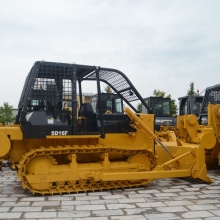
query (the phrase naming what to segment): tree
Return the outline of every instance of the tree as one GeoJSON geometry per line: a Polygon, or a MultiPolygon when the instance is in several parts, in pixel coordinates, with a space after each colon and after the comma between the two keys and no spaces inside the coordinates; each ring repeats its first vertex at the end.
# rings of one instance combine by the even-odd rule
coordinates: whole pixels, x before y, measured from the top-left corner
{"type": "Polygon", "coordinates": [[[142,110],[142,106],[140,102],[139,104],[138,102],[137,107],[138,112],[140,112],[141,114],[142,110]]]}
{"type": "Polygon", "coordinates": [[[188,96],[195,95],[194,86],[194,82],[190,82],[190,86],[189,84],[190,87],[187,92],[187,94],[188,96]]]}
{"type": "Polygon", "coordinates": [[[0,123],[4,124],[2,125],[13,123],[15,119],[15,117],[13,117],[13,108],[12,106],[7,103],[9,102],[4,102],[3,106],[0,107],[0,123]]]}
{"type": "Polygon", "coordinates": [[[171,99],[171,110],[173,115],[176,115],[177,111],[177,107],[175,103],[175,100],[173,99],[171,99]]]}
{"type": "Polygon", "coordinates": [[[153,92],[153,96],[160,97],[164,97],[165,96],[165,92],[158,90],[155,89],[153,92]]]}
{"type": "Polygon", "coordinates": [[[112,90],[110,86],[108,84],[104,89],[106,93],[112,93],[112,90]]]}
{"type": "MultiPolygon", "coordinates": [[[[166,92],[165,92],[158,90],[155,89],[153,92],[153,95],[157,97],[170,98],[171,98],[171,95],[170,94],[165,97],[166,92]]],[[[171,99],[171,110],[173,115],[174,113],[174,116],[177,112],[177,107],[175,103],[175,100],[173,99],[171,99]]]]}

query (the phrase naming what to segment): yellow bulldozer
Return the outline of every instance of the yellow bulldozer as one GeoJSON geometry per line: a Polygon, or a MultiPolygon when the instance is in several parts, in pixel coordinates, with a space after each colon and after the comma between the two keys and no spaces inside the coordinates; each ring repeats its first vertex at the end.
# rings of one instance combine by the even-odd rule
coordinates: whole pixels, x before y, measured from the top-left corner
{"type": "Polygon", "coordinates": [[[138,186],[144,186],[155,178],[190,177],[209,182],[212,180],[207,176],[205,160],[204,146],[194,143],[185,143],[175,136],[175,132],[169,132],[172,137],[168,142],[161,141],[154,133],[154,115],[138,113],[138,111],[133,105],[134,101],[139,101],[149,110],[148,106],[126,75],[118,70],[96,66],[36,61],[31,69],[26,79],[18,106],[18,112],[14,125],[0,127],[0,159],[8,160],[11,168],[16,170],[23,187],[29,189],[33,194],[38,193],[43,195],[48,194],[56,194],[123,188],[138,186]],[[97,94],[90,103],[83,103],[83,91],[89,88],[95,89],[97,94]],[[104,84],[112,88],[112,93],[102,93],[101,88],[104,84]]]}
{"type": "Polygon", "coordinates": [[[214,168],[220,164],[220,83],[206,88],[204,96],[195,96],[189,97],[187,96],[179,98],[180,102],[179,110],[179,114],[177,117],[177,124],[174,126],[161,126],[159,132],[156,133],[158,138],[162,141],[169,141],[170,137],[170,131],[174,132],[177,137],[183,142],[188,143],[198,144],[205,149],[205,153],[206,163],[209,168],[214,168]]]}

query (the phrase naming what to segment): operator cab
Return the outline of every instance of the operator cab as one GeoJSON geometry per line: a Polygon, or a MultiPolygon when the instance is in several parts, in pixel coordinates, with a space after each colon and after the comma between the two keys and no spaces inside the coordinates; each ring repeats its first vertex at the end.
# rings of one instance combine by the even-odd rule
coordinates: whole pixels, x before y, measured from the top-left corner
{"type": "MultiPolygon", "coordinates": [[[[172,116],[171,105],[171,98],[157,97],[147,97],[149,98],[144,98],[144,99],[147,104],[151,109],[152,112],[155,116],[155,130],[159,130],[160,126],[164,124],[167,124],[172,125],[176,124],[176,117],[174,116],[172,116]]],[[[142,105],[142,113],[148,113],[147,109],[142,105]]]]}
{"type": "Polygon", "coordinates": [[[211,86],[206,88],[204,96],[202,103],[200,112],[199,117],[199,123],[205,125],[209,124],[208,123],[208,105],[211,104],[220,104],[220,84],[216,84],[218,85],[211,86]]]}
{"type": "Polygon", "coordinates": [[[190,96],[186,96],[178,98],[179,102],[179,115],[192,114],[194,114],[198,117],[200,113],[204,96],[194,95],[190,96]]]}
{"type": "Polygon", "coordinates": [[[130,126],[131,120],[127,115],[123,113],[123,102],[137,113],[138,111],[132,104],[133,101],[140,101],[147,108],[149,108],[128,78],[119,70],[94,66],[74,64],[37,61],[31,69],[26,79],[18,106],[18,114],[16,117],[16,124],[20,124],[23,132],[24,138],[45,138],[48,136],[82,135],[86,134],[91,135],[98,135],[102,138],[105,138],[105,134],[110,133],[128,133],[136,130],[130,126]],[[96,89],[98,95],[92,96],[92,103],[86,103],[83,97],[83,91],[88,89],[88,82],[91,89],[96,89]],[[113,93],[101,93],[101,83],[110,87],[113,93]],[[91,87],[90,81],[94,83],[91,87]]]}
{"type": "MultiPolygon", "coordinates": [[[[107,114],[114,113],[123,113],[123,101],[117,94],[111,93],[101,93],[101,109],[102,113],[109,113],[107,114]]],[[[98,101],[98,94],[91,96],[91,101],[92,107],[95,113],[98,113],[99,111],[100,105],[98,101]]]]}
{"type": "Polygon", "coordinates": [[[128,116],[124,114],[123,109],[123,101],[117,94],[111,93],[100,93],[100,96],[97,94],[92,96],[91,99],[91,104],[89,103],[82,103],[79,112],[79,116],[81,120],[81,123],[80,132],[96,132],[101,131],[101,128],[104,128],[105,132],[108,133],[126,133],[130,131],[134,131],[134,129],[129,126],[129,121],[128,116]],[[100,101],[99,98],[100,97],[100,101]]]}
{"type": "MultiPolygon", "coordinates": [[[[158,97],[152,96],[144,99],[147,104],[151,109],[151,110],[155,117],[155,130],[159,130],[161,125],[172,125],[176,124],[176,117],[172,115],[171,104],[171,100],[170,98],[158,97]]],[[[142,105],[142,113],[148,113],[147,109],[142,105]]]]}

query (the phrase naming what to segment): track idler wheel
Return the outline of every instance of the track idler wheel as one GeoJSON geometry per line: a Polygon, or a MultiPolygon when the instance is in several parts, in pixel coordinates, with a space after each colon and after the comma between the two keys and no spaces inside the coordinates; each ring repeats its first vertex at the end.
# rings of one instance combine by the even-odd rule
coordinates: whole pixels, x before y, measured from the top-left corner
{"type": "MultiPolygon", "coordinates": [[[[140,154],[137,154],[133,155],[128,158],[128,163],[133,163],[137,164],[137,167],[138,171],[151,171],[155,166],[155,161],[153,157],[150,153],[146,154],[138,153],[140,154]]],[[[130,183],[140,185],[145,185],[151,182],[154,179],[139,179],[137,180],[130,180],[130,183]]]]}
{"type": "MultiPolygon", "coordinates": [[[[45,173],[45,178],[49,171],[50,167],[56,164],[55,160],[51,157],[37,157],[33,159],[27,164],[27,173],[30,175],[44,175],[45,173]]],[[[53,183],[47,182],[44,180],[41,181],[43,182],[33,183],[29,184],[32,190],[33,189],[38,191],[42,191],[44,190],[49,191],[51,188],[53,183]]]]}

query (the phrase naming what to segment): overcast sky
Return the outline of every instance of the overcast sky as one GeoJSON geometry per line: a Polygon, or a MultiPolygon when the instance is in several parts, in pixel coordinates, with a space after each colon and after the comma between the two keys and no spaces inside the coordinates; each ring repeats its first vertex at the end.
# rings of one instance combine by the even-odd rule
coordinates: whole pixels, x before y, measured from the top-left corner
{"type": "Polygon", "coordinates": [[[190,82],[195,82],[195,89],[202,91],[207,87],[220,83],[220,0],[214,0],[35,0],[0,0],[0,81],[0,105],[7,102],[17,108],[25,78],[35,61],[41,60],[59,62],[93,65],[117,69],[126,74],[143,97],[152,96],[154,89],[159,89],[171,95],[173,99],[186,95],[190,82]]]}

